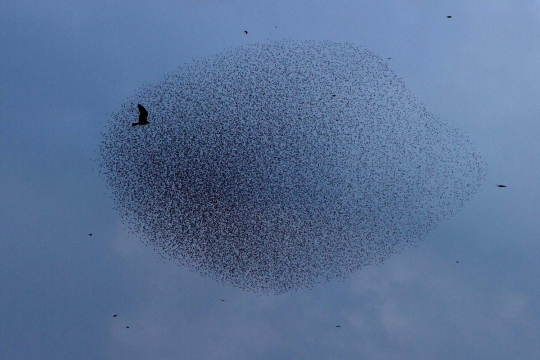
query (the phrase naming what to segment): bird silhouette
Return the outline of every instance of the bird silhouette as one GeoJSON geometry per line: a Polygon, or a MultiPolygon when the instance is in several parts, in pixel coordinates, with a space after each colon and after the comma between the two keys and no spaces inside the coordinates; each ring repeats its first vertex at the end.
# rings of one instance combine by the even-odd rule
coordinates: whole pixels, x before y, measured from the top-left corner
{"type": "Polygon", "coordinates": [[[498,185],[499,188],[505,188],[508,186],[504,185],[498,185]]]}
{"type": "Polygon", "coordinates": [[[87,234],[90,236],[92,236],[92,233],[87,234]]]}
{"type": "Polygon", "coordinates": [[[223,299],[217,299],[223,302],[226,300],[223,299]]]}
{"type": "Polygon", "coordinates": [[[342,326],[338,325],[336,327],[338,328],[342,326]]]}
{"type": "Polygon", "coordinates": [[[115,314],[114,313],[113,317],[117,317],[119,315],[115,314]]]}
{"type": "Polygon", "coordinates": [[[142,125],[140,126],[149,124],[148,119],[147,121],[148,115],[148,111],[140,104],[137,105],[137,106],[139,110],[139,122],[137,123],[132,123],[132,126],[140,125],[142,125]]]}
{"type": "Polygon", "coordinates": [[[393,58],[388,58],[386,59],[391,60],[393,58]]]}
{"type": "Polygon", "coordinates": [[[248,34],[248,31],[244,31],[245,34],[248,34]]]}
{"type": "Polygon", "coordinates": [[[455,262],[459,264],[459,261],[457,261],[455,262]]]}
{"type": "Polygon", "coordinates": [[[129,326],[126,326],[126,328],[129,328],[129,326]]]}
{"type": "Polygon", "coordinates": [[[447,16],[447,18],[452,18],[452,16],[447,16]]]}

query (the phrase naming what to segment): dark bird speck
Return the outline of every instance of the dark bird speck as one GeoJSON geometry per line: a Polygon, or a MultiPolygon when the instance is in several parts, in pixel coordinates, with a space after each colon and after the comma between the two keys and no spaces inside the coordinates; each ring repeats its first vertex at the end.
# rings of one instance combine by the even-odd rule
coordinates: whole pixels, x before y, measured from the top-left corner
{"type": "Polygon", "coordinates": [[[504,185],[498,185],[499,188],[505,188],[508,186],[504,185]]]}
{"type": "Polygon", "coordinates": [[[447,16],[447,18],[452,18],[452,16],[447,16]]]}
{"type": "Polygon", "coordinates": [[[248,34],[248,31],[244,31],[245,34],[248,34]]]}
{"type": "Polygon", "coordinates": [[[117,317],[119,315],[115,314],[114,313],[113,317],[117,317]]]}

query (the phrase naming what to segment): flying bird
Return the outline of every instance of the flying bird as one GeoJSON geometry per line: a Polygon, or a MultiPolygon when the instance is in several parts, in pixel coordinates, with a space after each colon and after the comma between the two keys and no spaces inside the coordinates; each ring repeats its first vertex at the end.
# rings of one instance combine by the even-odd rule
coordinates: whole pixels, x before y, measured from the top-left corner
{"type": "Polygon", "coordinates": [[[248,31],[244,31],[245,34],[248,34],[248,31]]]}
{"type": "Polygon", "coordinates": [[[138,104],[139,116],[139,122],[137,123],[132,123],[132,126],[140,125],[142,125],[140,126],[149,124],[148,119],[147,121],[148,115],[148,111],[140,104],[138,104]]]}
{"type": "Polygon", "coordinates": [[[455,262],[459,264],[459,261],[457,261],[455,262]]]}
{"type": "Polygon", "coordinates": [[[336,327],[338,328],[342,326],[338,325],[336,327]]]}
{"type": "Polygon", "coordinates": [[[386,59],[391,60],[393,58],[388,58],[386,59]]]}
{"type": "Polygon", "coordinates": [[[447,16],[447,18],[452,18],[452,16],[447,16]]]}
{"type": "Polygon", "coordinates": [[[92,233],[87,234],[90,236],[92,236],[92,233]]]}
{"type": "Polygon", "coordinates": [[[226,300],[223,299],[217,299],[223,302],[226,300]]]}
{"type": "Polygon", "coordinates": [[[114,313],[113,317],[117,317],[119,315],[115,314],[114,313]]]}
{"type": "Polygon", "coordinates": [[[129,328],[129,326],[126,326],[126,328],[129,328]]]}
{"type": "Polygon", "coordinates": [[[504,185],[498,185],[499,188],[505,188],[508,186],[504,185]]]}

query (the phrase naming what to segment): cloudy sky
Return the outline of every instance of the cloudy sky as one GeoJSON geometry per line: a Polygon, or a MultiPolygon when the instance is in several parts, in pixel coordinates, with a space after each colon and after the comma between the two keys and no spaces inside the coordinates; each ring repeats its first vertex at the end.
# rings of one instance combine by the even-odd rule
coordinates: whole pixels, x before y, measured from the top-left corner
{"type": "Polygon", "coordinates": [[[152,1],[6,0],[0,12],[0,258],[0,359],[13,359],[517,359],[537,359],[540,352],[540,204],[540,45],[540,0],[477,1],[385,0],[357,1],[268,1],[158,0],[152,1]],[[390,66],[430,111],[450,121],[467,133],[489,166],[484,187],[460,213],[439,225],[418,248],[394,256],[381,266],[364,268],[346,280],[284,295],[256,295],[225,286],[160,260],[159,256],[123,228],[103,179],[98,176],[95,160],[107,116],[144,84],[151,84],[191,59],[199,59],[243,44],[262,43],[287,38],[298,40],[329,40],[365,46],[383,58],[391,57],[390,66]]]}

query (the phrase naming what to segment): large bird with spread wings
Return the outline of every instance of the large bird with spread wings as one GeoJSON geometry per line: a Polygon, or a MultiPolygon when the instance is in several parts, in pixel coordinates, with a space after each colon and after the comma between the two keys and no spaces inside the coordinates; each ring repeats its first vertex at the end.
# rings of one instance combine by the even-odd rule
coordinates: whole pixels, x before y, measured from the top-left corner
{"type": "Polygon", "coordinates": [[[137,123],[132,123],[132,126],[141,125],[145,125],[149,124],[148,119],[147,121],[148,115],[148,111],[140,104],[138,104],[139,116],[139,122],[137,123]]]}

